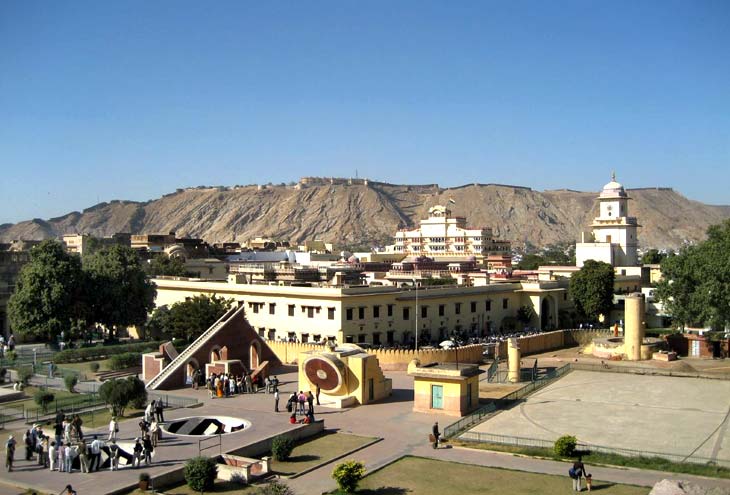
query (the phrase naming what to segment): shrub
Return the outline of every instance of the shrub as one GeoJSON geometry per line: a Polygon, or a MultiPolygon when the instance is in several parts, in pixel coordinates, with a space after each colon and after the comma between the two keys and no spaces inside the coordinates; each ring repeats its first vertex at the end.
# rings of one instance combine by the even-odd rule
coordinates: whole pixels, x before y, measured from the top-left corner
{"type": "Polygon", "coordinates": [[[564,457],[568,457],[572,456],[575,450],[577,444],[577,440],[575,436],[567,435],[563,435],[556,440],[554,446],[554,452],[559,456],[564,457]]]}
{"type": "Polygon", "coordinates": [[[153,341],[149,342],[140,342],[132,344],[116,345],[109,345],[72,349],[67,349],[56,353],[53,357],[53,361],[58,364],[80,361],[86,361],[104,359],[119,354],[133,352],[138,355],[142,353],[157,350],[163,341],[153,341]]]}
{"type": "Polygon", "coordinates": [[[0,367],[0,384],[5,382],[8,372],[7,368],[2,367],[1,369],[0,367]]]}
{"type": "Polygon", "coordinates": [[[353,493],[356,489],[359,482],[363,477],[365,473],[365,468],[363,463],[358,461],[351,460],[340,464],[336,467],[332,474],[332,476],[336,481],[341,491],[348,493],[353,493]]]}
{"type": "Polygon", "coordinates": [[[64,383],[66,388],[70,393],[74,393],[74,389],[78,382],[78,378],[77,375],[73,374],[68,374],[64,376],[64,383]]]}
{"type": "Polygon", "coordinates": [[[200,493],[212,489],[217,475],[217,465],[215,459],[208,457],[199,456],[201,457],[195,457],[187,461],[184,468],[184,477],[189,487],[193,490],[200,493]]]}
{"type": "Polygon", "coordinates": [[[5,353],[5,358],[12,363],[13,363],[16,361],[17,357],[16,351],[12,350],[10,350],[5,353]]]}
{"type": "Polygon", "coordinates": [[[295,495],[295,492],[288,486],[278,481],[274,480],[260,488],[254,493],[257,495],[295,495]]]}
{"type": "Polygon", "coordinates": [[[291,438],[284,436],[278,436],[273,439],[272,444],[272,454],[275,460],[282,462],[288,460],[294,447],[294,444],[291,438]]]}
{"type": "Polygon", "coordinates": [[[128,352],[112,356],[110,363],[110,368],[113,370],[119,370],[132,367],[139,366],[141,363],[141,357],[139,353],[132,352],[128,352]]]}
{"type": "Polygon", "coordinates": [[[92,373],[96,373],[98,372],[100,368],[100,364],[98,362],[94,361],[90,363],[89,364],[89,368],[92,373]]]}
{"type": "Polygon", "coordinates": [[[17,371],[17,379],[22,385],[27,386],[31,377],[32,377],[34,373],[32,367],[27,367],[23,366],[25,367],[20,367],[17,371]]]}
{"type": "Polygon", "coordinates": [[[47,412],[49,404],[54,401],[55,395],[48,391],[44,386],[35,391],[34,400],[37,405],[41,408],[44,413],[47,412]]]}

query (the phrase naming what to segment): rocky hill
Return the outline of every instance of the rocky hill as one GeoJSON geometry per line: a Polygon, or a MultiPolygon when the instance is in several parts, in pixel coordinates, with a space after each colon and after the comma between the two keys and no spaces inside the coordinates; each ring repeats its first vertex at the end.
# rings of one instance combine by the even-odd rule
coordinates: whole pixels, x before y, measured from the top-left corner
{"type": "MultiPolygon", "coordinates": [[[[538,246],[575,241],[597,213],[596,192],[581,192],[569,190],[539,191],[517,186],[478,184],[443,189],[437,185],[395,185],[382,183],[304,178],[295,186],[203,187],[181,190],[149,202],[114,201],[48,220],[38,219],[0,226],[0,241],[7,242],[14,239],[43,239],[75,232],[106,236],[116,232],[155,233],[174,231],[180,236],[202,237],[209,242],[242,241],[260,235],[299,242],[309,239],[320,238],[341,245],[388,244],[396,229],[416,226],[419,220],[426,217],[428,208],[436,204],[446,204],[451,197],[457,204],[450,206],[456,215],[466,216],[470,226],[491,226],[497,237],[513,241],[517,246],[525,242],[538,246]]],[[[684,242],[703,239],[708,226],[730,218],[730,206],[712,206],[690,200],[673,190],[665,188],[630,189],[630,215],[638,217],[640,225],[639,240],[642,247],[676,248],[684,242]]]]}

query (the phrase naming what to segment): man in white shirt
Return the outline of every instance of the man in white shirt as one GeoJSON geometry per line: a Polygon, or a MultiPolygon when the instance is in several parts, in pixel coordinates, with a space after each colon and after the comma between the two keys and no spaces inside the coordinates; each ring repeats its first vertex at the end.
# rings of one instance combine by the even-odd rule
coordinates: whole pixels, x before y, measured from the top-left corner
{"type": "Polygon", "coordinates": [[[90,472],[96,471],[100,468],[101,464],[101,450],[104,445],[103,441],[98,439],[96,434],[90,446],[91,456],[90,468],[90,472]]]}

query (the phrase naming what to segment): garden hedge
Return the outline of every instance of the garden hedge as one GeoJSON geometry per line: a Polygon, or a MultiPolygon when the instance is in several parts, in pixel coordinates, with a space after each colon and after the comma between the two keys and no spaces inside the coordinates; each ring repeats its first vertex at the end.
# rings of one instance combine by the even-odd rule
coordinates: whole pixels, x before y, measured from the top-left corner
{"type": "Polygon", "coordinates": [[[133,352],[139,354],[157,350],[161,344],[167,341],[153,341],[149,342],[141,342],[130,344],[100,346],[71,349],[60,351],[53,355],[53,361],[58,364],[82,361],[89,361],[105,359],[115,355],[133,352]]]}

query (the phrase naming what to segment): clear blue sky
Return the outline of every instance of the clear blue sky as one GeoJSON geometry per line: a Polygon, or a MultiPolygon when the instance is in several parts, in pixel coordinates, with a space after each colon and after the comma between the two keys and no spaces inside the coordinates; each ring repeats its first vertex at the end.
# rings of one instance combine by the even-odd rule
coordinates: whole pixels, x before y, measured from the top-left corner
{"type": "Polygon", "coordinates": [[[612,168],[627,187],[670,186],[696,201],[730,205],[730,1],[598,1],[321,2],[77,1],[67,2],[7,0],[0,2],[0,223],[52,217],[114,199],[148,200],[181,187],[291,181],[303,176],[358,176],[399,183],[438,183],[445,186],[476,182],[513,183],[541,190],[561,187],[596,191],[608,180],[612,168]]]}

